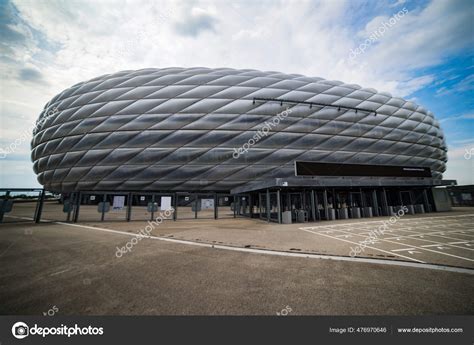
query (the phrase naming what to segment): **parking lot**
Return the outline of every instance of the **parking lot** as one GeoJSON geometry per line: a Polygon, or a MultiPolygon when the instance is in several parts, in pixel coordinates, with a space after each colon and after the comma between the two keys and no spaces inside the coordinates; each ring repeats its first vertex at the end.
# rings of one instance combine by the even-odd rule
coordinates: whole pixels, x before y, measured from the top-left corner
{"type": "Polygon", "coordinates": [[[148,223],[141,221],[94,222],[74,224],[59,222],[32,223],[28,217],[16,218],[14,222],[0,224],[0,314],[41,314],[56,306],[60,314],[118,315],[274,315],[289,305],[293,315],[389,315],[472,314],[474,310],[473,283],[473,212],[469,209],[459,209],[454,212],[419,216],[405,216],[389,226],[388,230],[355,258],[350,257],[350,250],[389,217],[304,224],[279,225],[245,218],[214,220],[165,221],[153,229],[149,237],[138,240],[131,250],[118,257],[116,248],[125,248],[148,223]]]}
{"type": "Polygon", "coordinates": [[[121,258],[116,257],[116,248],[122,246],[134,236],[125,232],[111,232],[60,224],[20,222],[0,225],[0,314],[25,314],[40,315],[54,308],[58,314],[68,315],[275,315],[288,306],[292,309],[291,315],[384,315],[467,314],[474,312],[474,298],[472,294],[474,274],[353,261],[325,260],[313,257],[273,255],[242,251],[250,248],[234,250],[159,240],[143,240],[121,258]]]}
{"type": "Polygon", "coordinates": [[[382,236],[377,236],[370,240],[370,233],[380,227],[382,222],[378,221],[338,224],[327,224],[309,227],[302,227],[301,230],[329,240],[329,244],[334,241],[342,242],[346,247],[355,248],[363,241],[367,239],[367,250],[362,251],[358,256],[376,256],[382,254],[389,257],[422,263],[440,263],[448,265],[474,268],[474,228],[473,224],[474,214],[465,215],[442,215],[435,217],[424,217],[408,219],[399,219],[392,225],[387,222],[388,225],[382,236]]]}

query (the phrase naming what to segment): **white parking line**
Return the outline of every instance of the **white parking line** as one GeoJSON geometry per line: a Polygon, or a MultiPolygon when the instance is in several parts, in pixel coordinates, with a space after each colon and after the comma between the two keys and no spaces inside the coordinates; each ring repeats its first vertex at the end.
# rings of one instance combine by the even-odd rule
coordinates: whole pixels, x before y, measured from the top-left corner
{"type": "MultiPolygon", "coordinates": [[[[421,263],[426,263],[423,261],[419,260],[409,257],[398,254],[393,253],[388,251],[377,248],[376,247],[366,246],[366,248],[368,248],[393,255],[394,254],[405,259],[421,263]]],[[[359,242],[355,242],[338,238],[317,232],[313,232],[313,231],[301,228],[299,229],[310,233],[311,233],[335,239],[337,240],[346,242],[357,245],[361,245],[360,244],[359,242]]]]}
{"type": "MultiPolygon", "coordinates": [[[[472,259],[464,257],[446,253],[430,249],[418,247],[413,245],[405,244],[401,242],[397,242],[388,240],[381,238],[377,238],[378,241],[392,243],[399,245],[403,245],[412,247],[416,249],[423,250],[440,254],[447,256],[454,257],[463,260],[474,262],[474,259],[472,259]]],[[[347,232],[343,230],[338,230],[336,231],[343,232],[347,232]]],[[[368,237],[361,235],[357,235],[366,238],[368,237]]],[[[358,234],[353,234],[356,235],[358,234]]]]}
{"type": "MultiPolygon", "coordinates": [[[[421,241],[430,242],[434,244],[430,245],[422,245],[422,247],[427,247],[441,245],[445,245],[460,249],[474,251],[474,249],[455,245],[456,244],[462,242],[457,242],[446,244],[448,243],[442,243],[425,239],[423,238],[419,238],[417,237],[422,237],[425,235],[411,235],[407,236],[400,236],[384,238],[384,239],[389,240],[399,240],[402,238],[408,239],[413,239],[421,241]]],[[[468,242],[463,242],[466,243],[468,242]]]]}
{"type": "MultiPolygon", "coordinates": [[[[466,240],[466,239],[450,237],[441,235],[436,235],[441,232],[431,232],[426,233],[422,232],[415,232],[411,235],[407,235],[399,236],[396,237],[411,237],[428,236],[441,237],[454,240],[461,241],[466,240]]],[[[413,231],[401,229],[396,229],[402,231],[406,231],[413,232],[413,231]]],[[[454,231],[452,232],[442,232],[442,233],[446,234],[447,233],[453,233],[454,231]]]]}
{"type": "Polygon", "coordinates": [[[390,251],[395,252],[408,251],[413,250],[416,248],[402,248],[400,249],[396,249],[390,251]]]}
{"type": "MultiPolygon", "coordinates": [[[[399,219],[398,222],[419,222],[425,224],[431,220],[436,220],[448,218],[455,218],[474,217],[474,214],[467,215],[444,216],[423,217],[411,219],[399,219]]],[[[307,229],[311,230],[315,230],[320,227],[335,227],[346,226],[366,224],[371,224],[382,223],[387,220],[375,220],[373,221],[346,223],[334,224],[299,228],[302,230],[307,229]]]]}

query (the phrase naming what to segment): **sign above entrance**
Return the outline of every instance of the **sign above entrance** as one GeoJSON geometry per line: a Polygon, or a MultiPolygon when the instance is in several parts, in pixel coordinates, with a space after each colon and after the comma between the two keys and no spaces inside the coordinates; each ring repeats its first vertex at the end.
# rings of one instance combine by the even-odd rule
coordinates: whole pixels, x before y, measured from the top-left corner
{"type": "Polygon", "coordinates": [[[342,164],[295,161],[295,176],[360,176],[399,177],[432,177],[430,168],[423,167],[403,166],[379,165],[357,164],[342,164]]]}

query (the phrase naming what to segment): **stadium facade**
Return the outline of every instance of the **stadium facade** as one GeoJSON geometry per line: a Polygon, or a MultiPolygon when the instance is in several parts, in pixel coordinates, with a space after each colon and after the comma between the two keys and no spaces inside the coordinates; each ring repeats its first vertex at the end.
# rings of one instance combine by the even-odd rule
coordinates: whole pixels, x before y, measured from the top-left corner
{"type": "Polygon", "coordinates": [[[165,68],[118,72],[76,84],[57,95],[46,105],[37,122],[31,146],[35,173],[46,190],[63,194],[77,220],[81,205],[97,205],[103,217],[111,209],[126,207],[125,218],[131,220],[134,207],[146,207],[145,216],[173,206],[175,220],[185,216],[197,218],[205,214],[218,218],[232,210],[232,216],[247,216],[282,222],[368,217],[393,214],[403,205],[408,205],[411,213],[436,211],[433,187],[450,183],[441,179],[447,162],[447,150],[442,131],[433,114],[412,102],[356,85],[293,74],[222,68],[165,68]]]}

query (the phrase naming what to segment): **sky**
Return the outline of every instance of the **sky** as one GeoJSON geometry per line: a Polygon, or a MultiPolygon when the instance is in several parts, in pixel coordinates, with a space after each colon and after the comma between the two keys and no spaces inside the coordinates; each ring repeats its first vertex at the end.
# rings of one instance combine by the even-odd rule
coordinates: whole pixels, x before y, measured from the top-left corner
{"type": "Polygon", "coordinates": [[[459,185],[474,184],[474,0],[407,1],[403,0],[249,1],[118,1],[104,0],[86,1],[0,0],[0,149],[5,149],[13,143],[14,151],[7,155],[0,154],[0,187],[39,187],[32,166],[30,151],[31,130],[37,117],[47,102],[63,90],[79,82],[113,72],[143,68],[184,67],[225,67],[277,71],[336,80],[371,88],[413,101],[434,113],[443,128],[448,146],[448,163],[444,178],[457,180],[459,185]]]}

